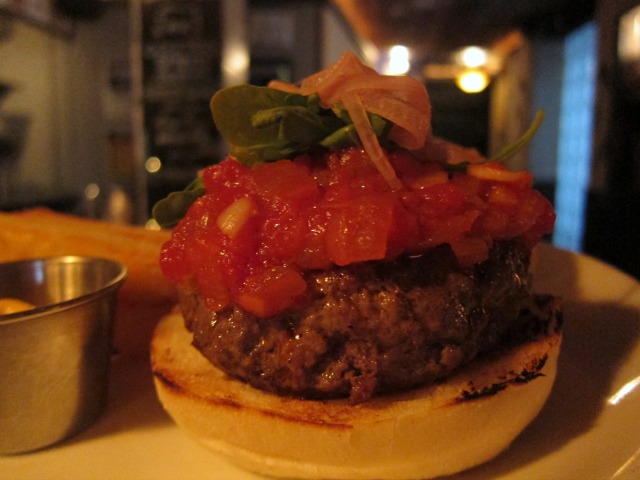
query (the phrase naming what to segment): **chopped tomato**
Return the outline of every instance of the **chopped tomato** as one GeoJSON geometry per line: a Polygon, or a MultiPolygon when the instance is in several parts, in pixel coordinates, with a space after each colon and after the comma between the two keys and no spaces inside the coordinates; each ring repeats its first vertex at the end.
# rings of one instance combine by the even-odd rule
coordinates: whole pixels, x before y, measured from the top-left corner
{"type": "Polygon", "coordinates": [[[267,317],[286,309],[292,305],[295,301],[306,289],[306,282],[298,272],[291,268],[284,266],[277,266],[248,277],[237,298],[238,304],[246,310],[260,317],[267,317]]]}
{"type": "Polygon", "coordinates": [[[214,168],[206,168],[202,174],[202,180],[208,195],[213,196],[217,195],[232,196],[239,196],[247,191],[247,187],[245,183],[250,170],[239,162],[231,159],[216,164],[214,168]],[[224,186],[224,188],[219,188],[219,186],[224,186]]]}
{"type": "Polygon", "coordinates": [[[421,246],[422,237],[418,220],[411,210],[407,209],[403,201],[396,201],[393,208],[393,223],[388,234],[387,249],[387,253],[386,257],[390,259],[396,258],[404,253],[417,253],[423,250],[421,246]]]}
{"type": "Polygon", "coordinates": [[[331,267],[331,261],[327,252],[326,235],[326,227],[330,218],[330,212],[325,208],[314,208],[310,211],[304,238],[296,260],[297,265],[304,269],[326,269],[331,267]]]}
{"type": "Polygon", "coordinates": [[[196,280],[200,293],[205,300],[207,307],[211,310],[216,312],[221,310],[228,306],[231,299],[231,296],[226,283],[223,277],[223,270],[214,264],[209,264],[200,269],[196,275],[196,280]]]}
{"type": "Polygon", "coordinates": [[[327,226],[326,240],[328,257],[337,265],[344,265],[363,261],[384,259],[386,255],[387,240],[393,221],[393,202],[391,196],[387,195],[365,196],[355,198],[334,213],[327,226]]]}
{"type": "Polygon", "coordinates": [[[512,213],[520,206],[520,198],[517,192],[507,184],[502,183],[498,183],[491,186],[487,193],[487,199],[490,204],[500,211],[512,213]]]}
{"type": "Polygon", "coordinates": [[[275,162],[263,164],[256,167],[252,174],[252,179],[256,186],[257,192],[267,198],[274,198],[286,201],[303,202],[313,202],[318,194],[318,186],[314,179],[309,175],[309,169],[299,163],[295,163],[288,160],[283,160],[275,162]]]}
{"type": "Polygon", "coordinates": [[[479,164],[468,166],[472,174],[446,172],[439,164],[416,159],[412,155],[398,151],[388,155],[401,183],[401,189],[391,189],[383,176],[370,162],[367,152],[359,147],[327,153],[322,159],[319,154],[246,168],[231,158],[207,169],[201,174],[207,193],[197,200],[174,230],[172,237],[162,248],[160,262],[164,274],[176,283],[193,283],[213,311],[237,305],[261,317],[269,316],[295,305],[307,289],[302,271],[324,269],[373,260],[390,260],[404,254],[414,254],[448,243],[461,266],[469,266],[486,259],[493,241],[514,239],[530,247],[552,230],[555,216],[551,203],[531,187],[529,175],[511,172],[500,166],[479,164]]]}
{"type": "Polygon", "coordinates": [[[265,219],[262,228],[262,235],[265,239],[259,247],[259,253],[263,261],[272,262],[293,261],[302,247],[307,229],[305,214],[301,211],[288,205],[282,205],[279,211],[273,212],[265,219]]]}
{"type": "Polygon", "coordinates": [[[489,246],[484,239],[475,237],[463,237],[451,243],[451,247],[459,262],[464,265],[473,265],[487,258],[489,246]]]}
{"type": "Polygon", "coordinates": [[[531,172],[521,171],[511,171],[507,169],[502,164],[494,163],[488,163],[484,164],[479,164],[469,165],[467,168],[467,175],[484,180],[490,180],[504,182],[516,182],[531,186],[533,179],[531,172]]]}
{"type": "Polygon", "coordinates": [[[421,194],[426,216],[446,216],[465,211],[468,204],[466,192],[455,184],[447,182],[448,183],[438,183],[422,189],[421,194]]]}
{"type": "Polygon", "coordinates": [[[184,283],[192,272],[190,264],[185,259],[187,247],[185,242],[176,231],[173,232],[172,239],[164,244],[161,249],[159,259],[161,271],[168,279],[174,283],[179,284],[184,283]]]}

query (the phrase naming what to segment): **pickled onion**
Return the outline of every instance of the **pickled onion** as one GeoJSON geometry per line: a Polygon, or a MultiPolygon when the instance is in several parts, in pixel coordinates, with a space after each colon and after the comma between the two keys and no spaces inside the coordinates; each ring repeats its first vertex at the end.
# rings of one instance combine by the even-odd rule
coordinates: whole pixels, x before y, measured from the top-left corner
{"type": "Polygon", "coordinates": [[[389,161],[381,147],[375,134],[369,122],[366,109],[357,95],[350,95],[346,94],[342,99],[343,104],[349,113],[364,148],[372,162],[387,182],[392,190],[396,190],[401,189],[402,185],[389,161]]]}
{"type": "Polygon", "coordinates": [[[430,132],[430,120],[431,110],[429,98],[425,87],[419,80],[409,77],[396,77],[380,75],[373,69],[363,64],[353,53],[345,52],[337,62],[326,69],[308,77],[302,81],[300,87],[282,82],[270,82],[270,87],[290,92],[296,91],[303,95],[318,94],[323,105],[328,108],[339,103],[343,104],[353,122],[363,147],[376,167],[384,177],[392,189],[400,188],[400,183],[380,144],[367,116],[367,112],[376,114],[394,124],[388,137],[401,147],[411,150],[417,150],[423,147],[430,132]]]}

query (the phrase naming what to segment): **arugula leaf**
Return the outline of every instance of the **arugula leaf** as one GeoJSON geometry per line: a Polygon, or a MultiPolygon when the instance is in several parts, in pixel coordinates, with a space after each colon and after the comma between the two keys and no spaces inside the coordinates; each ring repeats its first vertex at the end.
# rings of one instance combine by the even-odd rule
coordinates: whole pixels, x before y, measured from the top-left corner
{"type": "Polygon", "coordinates": [[[259,144],[243,147],[237,146],[233,146],[230,151],[231,155],[239,160],[246,165],[250,166],[265,162],[274,161],[285,158],[290,158],[296,154],[296,150],[292,148],[289,142],[274,142],[263,144],[259,144]]]}
{"type": "MultiPolygon", "coordinates": [[[[529,144],[540,126],[544,118],[544,110],[539,110],[536,114],[531,124],[522,136],[515,141],[505,147],[496,155],[482,163],[503,163],[512,157],[529,144]]],[[[443,164],[445,170],[452,173],[457,172],[465,172],[470,163],[468,162],[463,162],[456,164],[451,164],[447,163],[443,164]]]]}
{"type": "MultiPolygon", "coordinates": [[[[244,164],[251,165],[262,162],[288,158],[312,149],[319,145],[328,148],[334,148],[359,144],[360,140],[348,114],[342,105],[335,105],[330,108],[322,108],[318,94],[306,96],[284,92],[266,87],[259,87],[248,85],[240,85],[219,90],[211,100],[211,110],[214,121],[218,129],[231,146],[231,154],[244,164]]],[[[370,114],[370,120],[374,130],[381,138],[385,135],[390,124],[380,116],[370,114]]]]}
{"type": "MultiPolygon", "coordinates": [[[[328,148],[336,148],[344,146],[359,145],[360,143],[360,139],[353,123],[349,123],[338,130],[336,130],[330,135],[318,142],[322,146],[328,148]]],[[[378,137],[383,141],[387,131],[391,125],[388,121],[377,115],[373,114],[369,114],[369,120],[373,130],[378,137]]]]}
{"type": "Polygon", "coordinates": [[[533,138],[544,118],[544,110],[539,110],[536,114],[530,126],[520,138],[505,147],[488,161],[492,162],[496,162],[500,163],[505,161],[513,156],[525,147],[533,138]]]}
{"type": "Polygon", "coordinates": [[[252,120],[252,125],[256,128],[263,128],[275,123],[279,124],[278,138],[296,144],[302,145],[308,148],[312,146],[327,135],[343,126],[343,122],[336,118],[331,116],[317,114],[305,106],[283,106],[260,111],[253,115],[252,120]]]}
{"type": "Polygon", "coordinates": [[[296,104],[295,95],[266,87],[257,87],[249,85],[238,85],[219,90],[211,99],[210,106],[213,119],[218,129],[230,145],[244,147],[259,144],[265,144],[278,137],[279,124],[273,124],[257,129],[252,126],[252,117],[258,111],[287,105],[296,104]]]}
{"type": "Polygon", "coordinates": [[[155,204],[152,210],[152,215],[161,228],[173,228],[185,214],[191,205],[201,196],[205,194],[205,189],[202,181],[199,177],[194,180],[182,191],[169,193],[169,195],[155,204]]]}

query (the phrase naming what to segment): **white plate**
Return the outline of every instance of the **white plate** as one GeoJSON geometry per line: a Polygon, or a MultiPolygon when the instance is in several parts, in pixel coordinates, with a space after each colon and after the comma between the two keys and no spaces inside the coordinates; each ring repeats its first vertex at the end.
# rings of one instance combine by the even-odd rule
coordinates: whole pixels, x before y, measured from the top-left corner
{"type": "MultiPolygon", "coordinates": [[[[542,413],[506,452],[490,463],[451,478],[457,480],[532,480],[551,479],[574,480],[624,480],[640,478],[640,369],[640,284],[634,279],[592,258],[563,251],[545,245],[540,248],[534,264],[536,290],[556,293],[566,299],[565,333],[556,385],[542,413]]],[[[204,479],[256,480],[260,477],[234,467],[203,448],[182,433],[163,412],[156,399],[147,361],[125,363],[116,361],[113,371],[113,383],[109,408],[99,421],[80,435],[64,443],[39,452],[0,458],[0,479],[110,479],[156,480],[186,478],[193,480],[204,479]]]]}

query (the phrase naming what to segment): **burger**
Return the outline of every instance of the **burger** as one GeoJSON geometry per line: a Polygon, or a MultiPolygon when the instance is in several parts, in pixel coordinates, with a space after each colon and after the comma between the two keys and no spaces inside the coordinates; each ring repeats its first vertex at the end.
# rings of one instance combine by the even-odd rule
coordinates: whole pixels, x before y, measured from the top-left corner
{"type": "Polygon", "coordinates": [[[274,81],[266,87],[239,85],[222,89],[211,98],[212,119],[231,147],[227,159],[204,169],[186,190],[172,194],[153,208],[158,222],[174,230],[160,254],[161,269],[179,290],[180,308],[160,320],[151,342],[151,363],[159,401],[178,425],[212,450],[249,470],[276,477],[355,479],[418,479],[450,474],[481,464],[501,453],[539,413],[553,385],[561,340],[561,306],[557,298],[532,293],[529,268],[535,245],[553,230],[555,215],[551,204],[533,186],[530,172],[508,170],[502,162],[526,143],[541,121],[539,115],[521,139],[491,159],[432,135],[430,123],[430,101],[423,83],[413,78],[380,75],[347,52],[335,64],[296,85],[274,81]]]}

